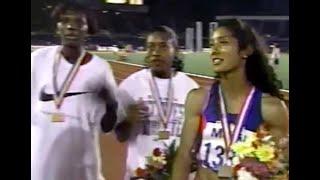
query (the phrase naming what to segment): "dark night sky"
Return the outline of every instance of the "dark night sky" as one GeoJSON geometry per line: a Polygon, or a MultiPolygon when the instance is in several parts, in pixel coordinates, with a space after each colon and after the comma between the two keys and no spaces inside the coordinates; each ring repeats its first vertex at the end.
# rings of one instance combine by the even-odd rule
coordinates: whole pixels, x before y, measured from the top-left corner
{"type": "MultiPolygon", "coordinates": [[[[170,20],[175,22],[177,25],[200,20],[206,23],[212,21],[216,15],[289,15],[289,0],[144,0],[145,4],[149,6],[150,10],[146,15],[151,17],[152,21],[161,24],[170,24],[170,20]]],[[[48,21],[48,12],[41,9],[46,4],[55,4],[62,1],[60,0],[31,0],[31,20],[32,26],[38,24],[46,24],[48,21]]],[[[72,0],[77,2],[89,4],[95,4],[103,8],[103,5],[101,5],[104,0],[72,0]]]]}

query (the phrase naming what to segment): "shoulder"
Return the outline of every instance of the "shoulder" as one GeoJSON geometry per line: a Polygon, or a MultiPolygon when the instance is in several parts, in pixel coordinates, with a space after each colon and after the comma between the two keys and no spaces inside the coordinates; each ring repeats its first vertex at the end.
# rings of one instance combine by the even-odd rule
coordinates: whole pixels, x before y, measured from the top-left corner
{"type": "Polygon", "coordinates": [[[207,95],[209,91],[208,89],[201,87],[199,87],[199,88],[191,90],[188,95],[189,98],[193,98],[199,100],[200,100],[204,99],[207,95]]]}
{"type": "Polygon", "coordinates": [[[47,46],[49,47],[44,47],[36,50],[31,53],[31,69],[33,69],[39,65],[41,66],[42,63],[46,63],[47,58],[52,56],[56,50],[57,50],[58,46],[47,46]]]}
{"type": "Polygon", "coordinates": [[[194,111],[201,112],[203,107],[206,103],[206,100],[209,93],[209,90],[205,88],[201,87],[200,88],[194,89],[193,89],[188,93],[186,102],[186,106],[191,108],[194,111]]]}
{"type": "Polygon", "coordinates": [[[206,103],[206,99],[208,92],[208,90],[204,88],[200,87],[201,88],[194,89],[192,90],[188,93],[186,103],[185,102],[186,115],[200,115],[202,112],[203,107],[206,103]]]}
{"type": "Polygon", "coordinates": [[[178,81],[186,83],[188,85],[193,88],[199,88],[199,86],[197,82],[193,79],[187,75],[183,72],[177,72],[176,77],[176,78],[178,81]]]}
{"type": "Polygon", "coordinates": [[[288,111],[286,107],[281,101],[279,98],[275,97],[265,93],[263,93],[262,97],[261,106],[263,119],[267,122],[274,124],[276,123],[277,124],[282,122],[288,120],[288,111]]]}
{"type": "Polygon", "coordinates": [[[271,95],[267,93],[262,93],[262,105],[266,107],[271,108],[271,106],[282,107],[282,105],[281,100],[277,97],[271,95]]]}
{"type": "Polygon", "coordinates": [[[147,69],[144,69],[137,71],[129,75],[126,79],[140,79],[138,78],[146,79],[148,76],[148,71],[147,69]]]}
{"type": "Polygon", "coordinates": [[[146,79],[148,75],[148,71],[147,69],[143,69],[141,70],[140,70],[131,74],[127,77],[120,83],[120,87],[124,86],[129,83],[136,83],[141,80],[146,80],[146,79]]]}
{"type": "Polygon", "coordinates": [[[111,66],[110,64],[106,59],[102,58],[101,57],[94,54],[88,52],[91,56],[92,54],[92,58],[91,60],[99,67],[101,67],[105,69],[105,68],[109,70],[110,68],[111,70],[111,66]]]}
{"type": "Polygon", "coordinates": [[[47,46],[49,47],[44,47],[36,50],[31,53],[31,58],[40,58],[47,55],[47,54],[53,52],[51,51],[55,51],[58,47],[59,46],[47,46]]]}

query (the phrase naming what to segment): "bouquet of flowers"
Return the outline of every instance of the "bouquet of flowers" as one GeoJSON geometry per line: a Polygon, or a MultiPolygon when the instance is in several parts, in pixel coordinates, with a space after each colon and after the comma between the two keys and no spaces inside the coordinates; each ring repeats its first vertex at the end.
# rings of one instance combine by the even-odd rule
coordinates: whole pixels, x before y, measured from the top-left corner
{"type": "Polygon", "coordinates": [[[285,153],[288,143],[288,138],[282,139],[280,143],[275,143],[275,142],[269,132],[262,128],[258,132],[247,137],[244,142],[238,142],[232,145],[231,148],[235,153],[233,160],[234,167],[233,168],[234,172],[234,176],[239,180],[268,180],[272,179],[277,180],[285,180],[289,179],[289,172],[288,168],[289,166],[288,157],[285,157],[285,153]]]}
{"type": "Polygon", "coordinates": [[[140,179],[147,180],[168,180],[171,173],[173,163],[176,152],[175,141],[173,141],[173,143],[164,150],[162,150],[159,148],[155,148],[150,156],[147,156],[146,159],[147,165],[146,163],[146,168],[137,168],[135,172],[135,177],[131,178],[131,180],[136,180],[140,179]]]}

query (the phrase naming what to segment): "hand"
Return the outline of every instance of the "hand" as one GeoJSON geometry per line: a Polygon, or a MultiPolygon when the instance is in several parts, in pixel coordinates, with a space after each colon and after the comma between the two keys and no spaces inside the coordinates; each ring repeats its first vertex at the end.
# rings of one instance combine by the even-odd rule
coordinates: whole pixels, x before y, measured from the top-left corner
{"type": "Polygon", "coordinates": [[[140,101],[136,104],[133,104],[128,106],[127,111],[127,118],[129,122],[134,123],[135,123],[140,120],[140,121],[143,120],[147,119],[149,117],[148,108],[142,101],[140,101]]]}

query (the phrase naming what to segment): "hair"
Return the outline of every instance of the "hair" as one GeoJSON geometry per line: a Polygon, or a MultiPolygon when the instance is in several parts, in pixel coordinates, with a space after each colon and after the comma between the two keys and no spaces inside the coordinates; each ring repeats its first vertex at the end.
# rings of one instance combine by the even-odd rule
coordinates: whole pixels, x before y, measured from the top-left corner
{"type": "Polygon", "coordinates": [[[92,35],[98,32],[98,24],[95,17],[94,16],[90,11],[83,6],[79,4],[75,3],[68,2],[66,3],[61,3],[56,6],[52,12],[51,16],[56,24],[58,21],[59,23],[61,15],[65,14],[68,11],[72,11],[77,13],[81,13],[85,15],[88,25],[88,34],[92,35]]]}
{"type": "MultiPolygon", "coordinates": [[[[167,26],[161,25],[163,26],[158,26],[153,28],[148,35],[150,35],[154,33],[162,33],[164,34],[166,39],[171,41],[175,49],[177,55],[179,53],[179,49],[178,38],[177,34],[170,28],[167,26]]],[[[184,66],[184,64],[182,58],[176,55],[175,55],[172,63],[172,67],[176,70],[174,71],[182,71],[184,66]]]]}
{"type": "Polygon", "coordinates": [[[277,86],[278,80],[274,71],[272,67],[268,63],[268,58],[265,52],[265,45],[264,43],[257,34],[254,29],[249,26],[245,23],[237,19],[228,19],[224,20],[220,20],[218,23],[218,27],[223,27],[230,31],[234,37],[238,40],[239,50],[242,50],[250,46],[253,48],[253,53],[249,55],[246,61],[245,67],[245,71],[248,81],[264,93],[268,93],[273,96],[283,99],[283,97],[279,90],[277,86]]]}

